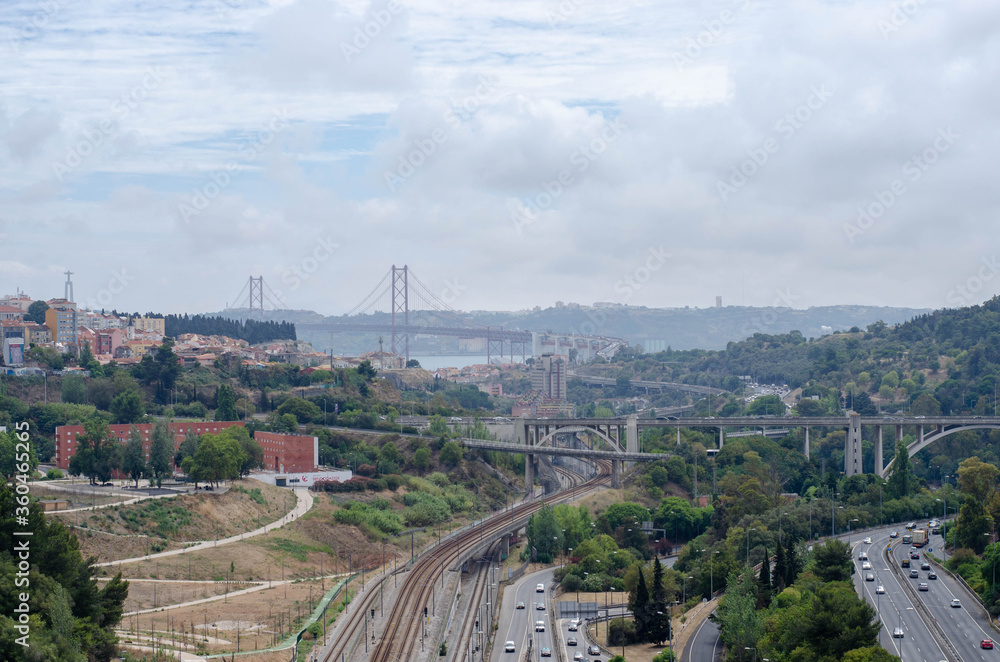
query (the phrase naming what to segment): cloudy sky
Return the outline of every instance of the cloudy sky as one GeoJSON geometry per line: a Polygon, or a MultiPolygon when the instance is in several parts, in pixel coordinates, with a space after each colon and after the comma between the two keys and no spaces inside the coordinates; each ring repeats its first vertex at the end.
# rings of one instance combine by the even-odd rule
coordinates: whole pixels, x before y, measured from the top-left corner
{"type": "Polygon", "coordinates": [[[130,1],[3,0],[0,14],[0,294],[22,289],[37,299],[62,295],[63,271],[72,270],[77,301],[128,310],[207,311],[232,303],[250,275],[261,275],[288,306],[339,315],[359,302],[394,264],[405,265],[458,309],[517,309],[561,301],[606,301],[653,306],[711,306],[717,294],[731,304],[808,306],[847,303],[932,307],[978,303],[998,290],[996,154],[1000,152],[1000,5],[993,0],[728,1],[456,0],[204,0],[130,1]]]}

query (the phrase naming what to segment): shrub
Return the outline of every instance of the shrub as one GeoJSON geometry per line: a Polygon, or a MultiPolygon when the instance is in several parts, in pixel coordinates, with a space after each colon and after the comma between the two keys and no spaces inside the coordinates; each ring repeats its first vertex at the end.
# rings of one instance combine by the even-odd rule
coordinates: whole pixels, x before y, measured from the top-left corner
{"type": "Polygon", "coordinates": [[[580,577],[576,575],[567,573],[563,578],[561,584],[562,589],[566,592],[571,592],[578,591],[583,583],[580,577]]]}

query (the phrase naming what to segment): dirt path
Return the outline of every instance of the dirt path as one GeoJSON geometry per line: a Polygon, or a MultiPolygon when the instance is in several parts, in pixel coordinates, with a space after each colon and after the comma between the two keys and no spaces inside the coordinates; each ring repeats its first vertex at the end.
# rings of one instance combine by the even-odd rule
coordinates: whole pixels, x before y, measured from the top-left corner
{"type": "Polygon", "coordinates": [[[280,519],[257,529],[215,541],[211,540],[198,543],[179,549],[162,552],[127,559],[98,563],[94,567],[111,567],[183,554],[190,552],[208,549],[262,535],[296,520],[310,510],[314,502],[314,498],[308,489],[294,489],[297,500],[296,507],[280,519]]]}

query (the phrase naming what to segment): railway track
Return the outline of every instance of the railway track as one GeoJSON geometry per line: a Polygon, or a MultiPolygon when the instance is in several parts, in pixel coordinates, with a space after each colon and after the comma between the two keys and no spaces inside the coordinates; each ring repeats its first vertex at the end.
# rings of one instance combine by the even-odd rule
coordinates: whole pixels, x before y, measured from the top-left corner
{"type": "MultiPolygon", "coordinates": [[[[419,641],[424,617],[424,610],[429,604],[432,585],[442,571],[443,567],[459,561],[462,547],[468,548],[507,529],[512,521],[523,521],[546,505],[581,496],[609,481],[611,477],[611,462],[598,462],[598,474],[593,478],[548,497],[516,506],[510,513],[503,513],[433,548],[414,564],[404,581],[384,628],[384,633],[370,658],[370,662],[394,662],[401,660],[412,659],[413,650],[419,641]]],[[[323,660],[333,662],[337,658],[328,656],[323,660]]]]}

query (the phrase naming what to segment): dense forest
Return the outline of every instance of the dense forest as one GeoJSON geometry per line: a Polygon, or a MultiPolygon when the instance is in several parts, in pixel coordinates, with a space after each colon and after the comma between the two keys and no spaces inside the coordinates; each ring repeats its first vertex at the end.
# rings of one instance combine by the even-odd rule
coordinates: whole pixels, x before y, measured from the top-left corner
{"type": "Polygon", "coordinates": [[[296,340],[296,333],[294,324],[288,322],[258,321],[249,319],[245,321],[199,315],[190,316],[186,314],[182,316],[176,315],[165,315],[165,335],[175,338],[181,334],[192,333],[203,335],[221,335],[236,339],[241,339],[253,344],[277,340],[296,340]]]}

